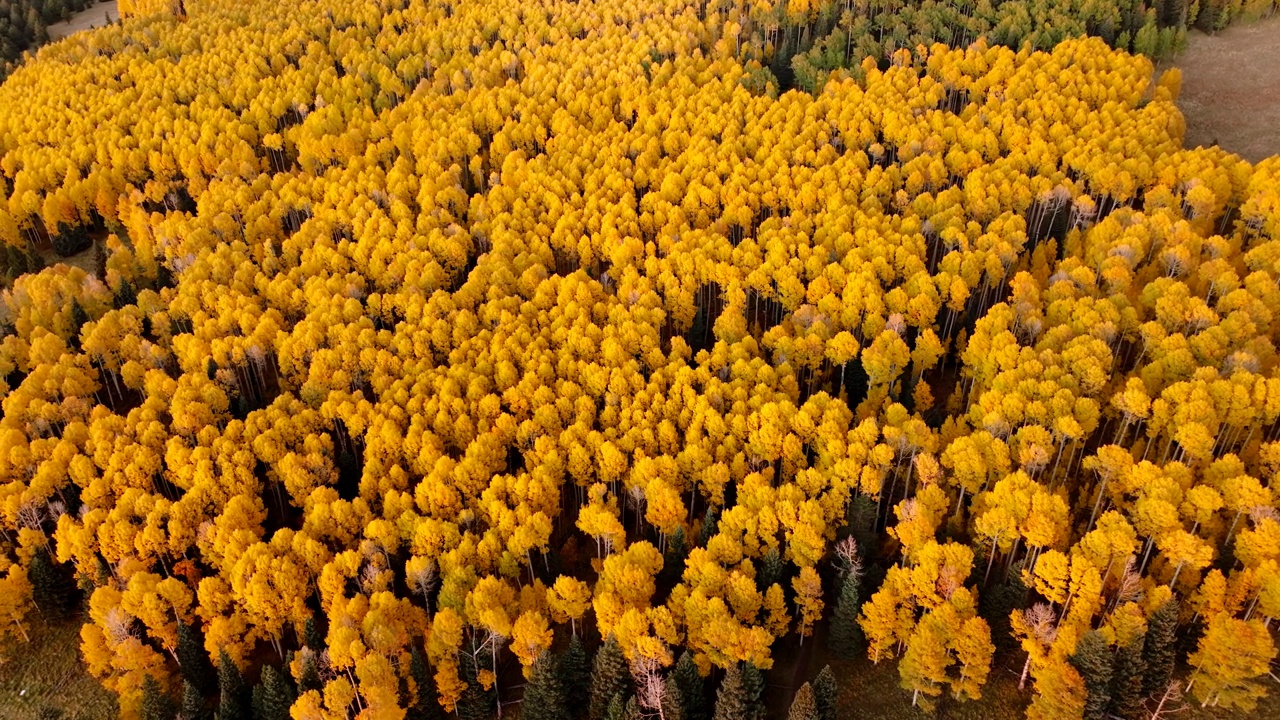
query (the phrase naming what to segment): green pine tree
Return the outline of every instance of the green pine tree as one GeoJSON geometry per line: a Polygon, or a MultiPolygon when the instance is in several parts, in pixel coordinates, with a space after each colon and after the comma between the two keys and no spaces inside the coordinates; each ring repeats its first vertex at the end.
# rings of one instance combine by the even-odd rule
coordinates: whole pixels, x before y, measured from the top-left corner
{"type": "Polygon", "coordinates": [[[814,695],[811,685],[806,682],[799,688],[794,697],[788,715],[788,720],[818,720],[817,712],[814,695]]]}
{"type": "Polygon", "coordinates": [[[1148,628],[1144,639],[1143,658],[1145,666],[1145,672],[1143,676],[1143,694],[1149,696],[1154,696],[1164,692],[1172,678],[1176,662],[1176,655],[1178,608],[1177,602],[1171,599],[1154,612],[1148,620],[1148,628]]]}
{"type": "Polygon", "coordinates": [[[856,576],[850,574],[845,576],[830,624],[827,639],[828,648],[837,656],[847,660],[851,659],[861,651],[865,643],[865,638],[858,617],[861,611],[859,580],[856,576]]]}
{"type": "Polygon", "coordinates": [[[664,682],[661,700],[661,720],[688,720],[685,714],[682,697],[676,683],[668,679],[664,682]]]}
{"type": "Polygon", "coordinates": [[[439,703],[434,678],[420,650],[415,644],[411,652],[410,674],[416,687],[416,697],[414,702],[408,709],[405,720],[441,720],[441,707],[439,703]]]}
{"type": "Polygon", "coordinates": [[[461,720],[487,720],[494,715],[497,700],[496,689],[492,686],[487,691],[478,680],[478,669],[474,663],[468,660],[461,663],[462,678],[467,684],[456,706],[457,713],[461,720]]]}
{"type": "Polygon", "coordinates": [[[713,720],[742,720],[748,717],[748,701],[747,692],[743,682],[743,673],[737,665],[731,665],[728,669],[717,693],[713,720]]]}
{"type": "Polygon", "coordinates": [[[674,684],[678,690],[684,712],[684,720],[706,720],[705,691],[703,679],[690,652],[686,651],[681,654],[672,675],[674,684]]]}
{"type": "Polygon", "coordinates": [[[206,720],[210,719],[210,713],[206,707],[205,697],[201,692],[198,687],[189,681],[183,681],[183,696],[180,717],[184,720],[206,720]]]}
{"type": "Polygon", "coordinates": [[[747,718],[761,720],[766,717],[766,709],[763,696],[766,685],[764,677],[760,669],[750,663],[745,663],[742,670],[742,683],[747,697],[747,718]]]}
{"type": "Polygon", "coordinates": [[[75,582],[73,570],[65,564],[57,563],[50,555],[46,548],[41,547],[33,554],[28,570],[28,577],[32,587],[32,600],[42,613],[54,619],[66,618],[79,602],[80,592],[75,582]]]}
{"type": "Polygon", "coordinates": [[[636,698],[633,696],[628,699],[623,712],[623,720],[645,720],[636,698]]]}
{"type": "Polygon", "coordinates": [[[559,658],[558,666],[561,685],[565,698],[565,703],[571,717],[581,717],[590,703],[591,670],[584,647],[578,636],[572,636],[567,649],[559,658]]]}
{"type": "Polygon", "coordinates": [[[217,674],[204,647],[205,641],[203,634],[199,627],[179,621],[177,631],[177,644],[176,653],[180,671],[185,680],[191,683],[203,694],[212,694],[217,688],[217,674]]]}
{"type": "Polygon", "coordinates": [[[304,693],[313,690],[322,690],[322,683],[320,678],[316,651],[306,647],[302,652],[298,682],[299,693],[304,693]]]}
{"type": "Polygon", "coordinates": [[[1115,656],[1112,682],[1110,714],[1128,720],[1133,720],[1142,716],[1143,686],[1143,676],[1145,672],[1145,663],[1143,658],[1144,638],[1140,636],[1128,644],[1118,649],[1115,656]]]}
{"type": "Polygon", "coordinates": [[[1111,697],[1111,686],[1113,671],[1113,658],[1109,644],[1103,635],[1097,631],[1091,630],[1081,637],[1076,645],[1075,652],[1067,659],[1083,679],[1087,692],[1083,716],[1084,720],[1104,720],[1111,697]]]}
{"type": "Polygon", "coordinates": [[[838,699],[839,689],[833,673],[829,665],[825,665],[817,676],[813,684],[814,698],[818,720],[837,720],[838,712],[838,699]]]}
{"type": "Polygon", "coordinates": [[[620,692],[625,699],[629,694],[629,672],[627,664],[616,639],[610,636],[597,652],[593,664],[589,709],[591,720],[598,720],[603,717],[612,698],[620,692]]]}
{"type": "Polygon", "coordinates": [[[620,693],[614,695],[609,702],[604,716],[604,720],[624,720],[625,710],[625,704],[623,699],[623,695],[620,693]]]}
{"type": "Polygon", "coordinates": [[[142,720],[174,720],[178,710],[174,702],[163,690],[160,685],[152,675],[148,674],[144,679],[142,689],[141,712],[142,720]]]}
{"type": "Polygon", "coordinates": [[[534,663],[531,676],[526,686],[521,709],[521,720],[566,720],[570,717],[565,705],[565,696],[561,684],[556,660],[550,653],[544,652],[534,663]]]}
{"type": "Polygon", "coordinates": [[[238,668],[226,651],[220,651],[218,678],[220,695],[219,699],[218,720],[251,720],[251,692],[246,685],[238,668]]]}
{"type": "Polygon", "coordinates": [[[715,534],[718,528],[718,517],[719,513],[717,509],[712,506],[706,513],[703,520],[697,540],[697,547],[705,547],[709,541],[715,534]]]}
{"type": "Polygon", "coordinates": [[[316,617],[313,615],[307,618],[304,624],[303,641],[306,646],[318,653],[325,649],[324,637],[319,629],[316,617]]]}
{"type": "Polygon", "coordinates": [[[757,575],[757,586],[762,592],[774,584],[783,582],[785,573],[785,562],[776,548],[770,548],[761,559],[760,569],[757,575]]]}
{"type": "Polygon", "coordinates": [[[262,681],[255,689],[255,708],[257,712],[257,720],[290,720],[290,709],[296,697],[295,689],[287,677],[273,666],[268,665],[263,667],[262,676],[262,681]]]}

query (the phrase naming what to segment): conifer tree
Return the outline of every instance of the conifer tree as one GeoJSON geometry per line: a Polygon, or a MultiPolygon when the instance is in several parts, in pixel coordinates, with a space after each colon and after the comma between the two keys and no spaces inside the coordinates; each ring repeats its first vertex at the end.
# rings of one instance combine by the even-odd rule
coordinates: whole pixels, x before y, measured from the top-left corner
{"type": "Polygon", "coordinates": [[[268,665],[263,667],[262,674],[262,682],[254,688],[255,709],[257,716],[257,720],[289,720],[289,711],[296,697],[295,690],[287,677],[273,666],[268,665]]]}
{"type": "Polygon", "coordinates": [[[177,644],[176,653],[180,671],[185,680],[193,685],[203,695],[212,694],[217,688],[217,674],[204,647],[203,633],[199,627],[181,621],[177,627],[177,644]]]}
{"type": "MultiPolygon", "coordinates": [[[[434,678],[421,651],[415,644],[411,651],[410,673],[416,688],[416,696],[406,715],[407,720],[439,720],[441,713],[441,708],[438,701],[434,678]]],[[[311,665],[314,669],[314,660],[311,665]]]]}
{"type": "Polygon", "coordinates": [[[550,653],[544,652],[538,658],[533,665],[531,677],[525,689],[521,712],[522,720],[568,720],[569,714],[566,708],[564,691],[561,685],[556,659],[550,653]]]}
{"type": "Polygon", "coordinates": [[[1069,658],[1069,662],[1079,673],[1084,682],[1087,692],[1083,716],[1085,720],[1104,720],[1111,697],[1111,687],[1113,671],[1113,658],[1109,644],[1101,633],[1091,630],[1081,637],[1077,644],[1074,652],[1069,658]]]}
{"type": "Polygon", "coordinates": [[[672,675],[672,683],[678,690],[683,710],[684,720],[706,720],[705,693],[703,680],[690,652],[686,651],[680,655],[672,675]]]}
{"type": "Polygon", "coordinates": [[[813,690],[810,684],[806,682],[799,688],[794,697],[788,713],[788,720],[818,720],[817,712],[813,690]]]}
{"type": "Polygon", "coordinates": [[[227,652],[222,650],[219,659],[218,680],[220,695],[218,713],[218,720],[251,720],[251,694],[239,670],[227,652]]]}
{"type": "Polygon", "coordinates": [[[463,679],[466,683],[466,688],[456,706],[458,716],[464,720],[485,720],[493,715],[497,704],[496,685],[491,686],[487,691],[478,680],[478,670],[472,661],[468,660],[461,663],[463,679]]]}
{"type": "Polygon", "coordinates": [[[628,693],[628,667],[616,639],[611,635],[597,652],[593,664],[590,701],[590,717],[595,720],[603,717],[610,701],[615,695],[621,693],[625,698],[628,693]]]}
{"type": "Polygon", "coordinates": [[[776,548],[770,548],[761,559],[760,569],[757,575],[757,585],[762,592],[775,583],[782,583],[785,573],[785,564],[783,559],[776,548]]]}
{"type": "Polygon", "coordinates": [[[325,645],[323,636],[319,629],[315,615],[308,616],[304,624],[303,641],[305,646],[318,653],[324,649],[325,645]]]}
{"type": "Polygon", "coordinates": [[[718,690],[714,713],[713,720],[740,720],[748,717],[748,702],[746,688],[744,687],[742,670],[736,664],[729,666],[718,690]]]}
{"type": "Polygon", "coordinates": [[[160,685],[152,675],[148,674],[144,679],[142,689],[141,712],[142,720],[173,720],[178,710],[171,698],[166,695],[160,685]]]}
{"type": "Polygon", "coordinates": [[[300,672],[298,680],[298,688],[300,693],[322,689],[322,683],[320,678],[316,652],[307,647],[302,654],[300,672]]]}
{"type": "Polygon", "coordinates": [[[604,720],[624,720],[626,706],[621,693],[614,695],[609,702],[604,716],[604,720]]]}
{"type": "Polygon", "coordinates": [[[838,714],[838,686],[833,673],[829,665],[825,665],[817,676],[813,684],[814,699],[818,720],[837,720],[838,714]]]}
{"type": "Polygon", "coordinates": [[[662,720],[687,720],[684,709],[682,697],[675,683],[668,680],[663,684],[663,692],[661,698],[661,714],[662,720]]]}
{"type": "Polygon", "coordinates": [[[831,621],[827,638],[828,648],[841,659],[850,659],[863,649],[865,640],[858,618],[861,608],[859,585],[859,578],[852,574],[848,574],[844,578],[831,621]]]}
{"type": "Polygon", "coordinates": [[[591,671],[583,645],[579,637],[575,635],[571,637],[567,648],[557,663],[561,686],[564,693],[566,709],[571,717],[579,717],[583,714],[590,701],[591,671]]]}
{"type": "Polygon", "coordinates": [[[53,619],[65,618],[80,600],[80,593],[74,581],[71,570],[65,565],[54,561],[46,548],[41,547],[33,554],[28,571],[28,576],[32,589],[32,600],[41,611],[53,619]]]}
{"type": "Polygon", "coordinates": [[[205,697],[201,692],[198,687],[188,680],[184,680],[183,687],[183,695],[180,716],[182,720],[208,720],[211,714],[205,704],[205,697]]]}
{"type": "Polygon", "coordinates": [[[1112,681],[1110,714],[1127,720],[1140,717],[1142,711],[1143,689],[1143,676],[1145,672],[1145,664],[1143,656],[1144,638],[1140,636],[1118,649],[1115,655],[1112,681]]]}
{"type": "Polygon", "coordinates": [[[1152,614],[1148,621],[1148,628],[1144,638],[1143,657],[1145,668],[1143,676],[1143,693],[1149,697],[1162,693],[1172,678],[1176,662],[1176,652],[1178,607],[1175,600],[1169,600],[1152,614]]]}
{"type": "Polygon", "coordinates": [[[765,680],[760,669],[750,662],[743,664],[742,675],[742,682],[746,697],[747,718],[763,719],[766,715],[766,709],[763,697],[765,688],[765,680]]]}

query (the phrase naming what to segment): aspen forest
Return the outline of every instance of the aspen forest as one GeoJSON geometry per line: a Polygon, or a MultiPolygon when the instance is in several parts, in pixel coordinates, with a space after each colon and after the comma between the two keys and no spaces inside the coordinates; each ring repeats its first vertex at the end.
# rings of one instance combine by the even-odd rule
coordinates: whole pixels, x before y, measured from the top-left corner
{"type": "Polygon", "coordinates": [[[1280,686],[1280,394],[1280,156],[1252,164],[1220,147],[1184,148],[1179,69],[1156,63],[1179,53],[1191,28],[1212,30],[1274,14],[1277,0],[120,0],[121,21],[46,44],[33,36],[42,0],[1,0],[0,172],[0,676],[36,644],[35,624],[74,622],[79,664],[115,698],[123,720],[853,720],[887,697],[913,717],[1069,720],[1268,717],[1280,686]]]}

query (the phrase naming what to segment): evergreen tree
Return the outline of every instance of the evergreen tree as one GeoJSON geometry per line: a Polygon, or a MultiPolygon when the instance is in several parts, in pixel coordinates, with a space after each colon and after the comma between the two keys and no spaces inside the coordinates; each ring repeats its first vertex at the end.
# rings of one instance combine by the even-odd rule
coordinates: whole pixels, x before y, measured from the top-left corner
{"type": "Polygon", "coordinates": [[[682,697],[676,683],[668,679],[664,682],[661,700],[661,714],[662,720],[688,720],[685,714],[682,697]]]}
{"type": "Polygon", "coordinates": [[[590,717],[595,720],[603,717],[612,698],[620,692],[625,698],[629,692],[628,682],[629,672],[625,659],[615,638],[611,635],[597,652],[593,664],[590,700],[590,717]]]}
{"type": "Polygon", "coordinates": [[[299,694],[314,690],[322,690],[322,684],[320,678],[316,652],[307,647],[302,654],[300,672],[298,683],[299,694]]]}
{"type": "Polygon", "coordinates": [[[784,561],[776,548],[770,548],[761,559],[760,569],[757,575],[757,586],[762,592],[774,584],[783,582],[785,573],[785,565],[784,561]]]}
{"type": "Polygon", "coordinates": [[[521,712],[521,720],[566,720],[570,717],[565,704],[565,697],[558,672],[558,663],[550,653],[544,652],[534,663],[531,676],[525,689],[521,712]]]}
{"type": "Polygon", "coordinates": [[[80,592],[74,580],[73,570],[66,565],[53,560],[46,548],[40,546],[33,555],[28,570],[28,576],[32,590],[32,600],[42,612],[54,619],[64,619],[80,601],[80,592]]]}
{"type": "Polygon", "coordinates": [[[837,720],[838,712],[838,686],[830,666],[826,664],[817,676],[813,684],[814,698],[818,720],[837,720]]]}
{"type": "Polygon", "coordinates": [[[1075,651],[1068,659],[1084,681],[1087,692],[1083,716],[1084,720],[1104,720],[1109,703],[1113,670],[1113,659],[1109,644],[1100,632],[1092,630],[1081,637],[1076,646],[1075,651]]]}
{"type": "Polygon", "coordinates": [[[1176,601],[1169,600],[1152,614],[1148,621],[1148,628],[1144,639],[1143,658],[1145,666],[1143,692],[1146,696],[1154,696],[1164,692],[1172,678],[1176,662],[1176,653],[1178,609],[1176,601]]]}
{"type": "Polygon", "coordinates": [[[142,688],[141,711],[142,720],[174,720],[178,710],[171,698],[166,695],[160,685],[152,675],[148,674],[144,679],[142,688]]]}
{"type": "Polygon", "coordinates": [[[415,644],[411,652],[410,674],[416,687],[416,697],[413,703],[409,706],[406,716],[406,720],[440,720],[441,715],[434,678],[420,650],[415,644]]]}
{"type": "Polygon", "coordinates": [[[581,717],[590,701],[591,671],[585,651],[581,641],[578,636],[572,636],[568,647],[560,657],[557,664],[566,707],[571,717],[581,717]]]}
{"type": "Polygon", "coordinates": [[[625,710],[625,705],[622,694],[620,693],[614,695],[609,702],[604,716],[604,720],[624,720],[625,710]]]}
{"type": "Polygon", "coordinates": [[[628,699],[623,711],[623,720],[643,720],[643,716],[636,698],[633,696],[628,699]]]}
{"type": "Polygon", "coordinates": [[[684,720],[706,720],[705,694],[704,683],[702,678],[690,652],[686,651],[681,654],[672,674],[672,683],[678,691],[682,706],[684,720]]]}
{"type": "Polygon", "coordinates": [[[221,650],[219,660],[218,676],[220,695],[218,714],[218,720],[251,720],[251,694],[238,668],[226,651],[221,650]]]}
{"type": "Polygon", "coordinates": [[[487,691],[478,680],[478,669],[472,661],[463,661],[461,665],[463,679],[467,685],[458,702],[456,708],[458,716],[463,720],[487,720],[493,716],[497,700],[496,689],[492,686],[487,691]]]}
{"type": "Polygon", "coordinates": [[[847,574],[841,585],[841,589],[830,624],[827,639],[828,648],[841,659],[851,659],[864,647],[865,639],[857,617],[861,611],[859,580],[854,574],[847,574]]]}
{"type": "Polygon", "coordinates": [[[814,695],[811,685],[806,681],[795,694],[788,715],[788,720],[818,720],[817,712],[814,695]]]}
{"type": "Polygon", "coordinates": [[[296,694],[292,684],[287,677],[273,666],[269,665],[263,667],[262,676],[262,681],[254,690],[255,710],[257,714],[257,720],[290,720],[289,710],[296,698],[296,694]]]}
{"type": "Polygon", "coordinates": [[[678,582],[684,570],[686,560],[688,553],[686,534],[682,527],[677,527],[675,531],[668,537],[661,574],[661,579],[664,584],[674,584],[678,582]]]}
{"type": "Polygon", "coordinates": [[[205,705],[205,697],[196,685],[187,680],[183,684],[183,695],[180,716],[183,720],[208,720],[210,714],[205,705]]]}
{"type": "Polygon", "coordinates": [[[1143,677],[1145,670],[1145,662],[1143,656],[1144,638],[1140,636],[1128,644],[1118,649],[1114,661],[1114,669],[1112,682],[1110,714],[1128,720],[1132,720],[1142,716],[1143,685],[1143,677]]]}
{"type": "Polygon", "coordinates": [[[193,684],[202,695],[212,694],[217,688],[217,674],[204,647],[205,641],[203,634],[199,627],[180,621],[177,628],[177,644],[176,653],[180,671],[185,680],[193,684]]]}
{"type": "Polygon", "coordinates": [[[324,638],[318,627],[317,618],[313,615],[307,618],[304,624],[303,643],[317,653],[325,649],[324,638]]]}
{"type": "Polygon", "coordinates": [[[744,664],[742,672],[742,683],[746,694],[747,712],[746,718],[763,720],[766,716],[766,709],[763,697],[766,684],[762,673],[756,666],[748,662],[744,664]]]}
{"type": "MultiPolygon", "coordinates": [[[[1008,651],[1018,647],[1018,640],[1013,636],[1010,618],[1013,611],[1024,607],[1027,589],[1019,572],[1011,572],[1005,581],[995,585],[980,595],[978,612],[989,624],[992,642],[998,650],[1008,651]]],[[[976,561],[974,566],[975,572],[984,565],[976,561]]]]}
{"type": "Polygon", "coordinates": [[[711,507],[706,513],[698,536],[697,543],[697,547],[705,547],[709,541],[715,534],[718,528],[718,517],[719,513],[717,508],[711,507]]]}
{"type": "Polygon", "coordinates": [[[741,720],[748,717],[748,699],[746,689],[743,682],[743,673],[736,664],[729,667],[717,693],[713,720],[741,720]]]}

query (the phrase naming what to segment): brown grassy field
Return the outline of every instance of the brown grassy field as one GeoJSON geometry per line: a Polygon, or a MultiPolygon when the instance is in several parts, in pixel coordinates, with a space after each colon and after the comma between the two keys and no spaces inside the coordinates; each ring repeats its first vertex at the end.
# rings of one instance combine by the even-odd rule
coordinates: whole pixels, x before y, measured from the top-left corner
{"type": "Polygon", "coordinates": [[[32,642],[24,644],[20,641],[5,648],[4,659],[0,664],[0,720],[40,720],[57,718],[61,720],[108,720],[118,715],[115,698],[87,673],[82,662],[79,649],[79,631],[82,623],[78,618],[50,625],[37,617],[27,623],[32,642]]]}

